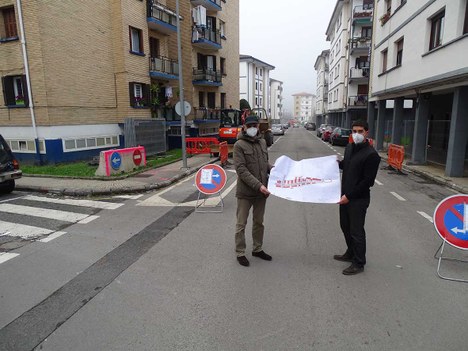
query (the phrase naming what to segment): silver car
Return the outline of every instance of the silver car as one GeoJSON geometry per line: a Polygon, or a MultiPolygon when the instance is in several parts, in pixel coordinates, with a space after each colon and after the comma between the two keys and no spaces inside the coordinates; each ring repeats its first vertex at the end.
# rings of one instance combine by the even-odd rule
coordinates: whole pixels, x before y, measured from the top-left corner
{"type": "Polygon", "coordinates": [[[272,127],[272,131],[273,135],[283,135],[285,134],[283,126],[280,124],[273,124],[272,127]]]}

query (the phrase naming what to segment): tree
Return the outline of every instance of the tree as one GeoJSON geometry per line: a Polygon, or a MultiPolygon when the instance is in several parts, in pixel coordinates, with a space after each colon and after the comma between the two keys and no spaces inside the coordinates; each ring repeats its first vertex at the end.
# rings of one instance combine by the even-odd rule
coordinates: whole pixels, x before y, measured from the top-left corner
{"type": "Polygon", "coordinates": [[[250,110],[251,108],[249,102],[245,99],[241,99],[240,102],[240,110],[248,109],[250,110]]]}

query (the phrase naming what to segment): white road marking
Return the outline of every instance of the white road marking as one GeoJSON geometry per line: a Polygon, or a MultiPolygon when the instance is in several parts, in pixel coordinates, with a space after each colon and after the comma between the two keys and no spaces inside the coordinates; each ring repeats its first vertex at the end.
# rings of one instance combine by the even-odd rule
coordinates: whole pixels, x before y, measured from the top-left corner
{"type": "MultiPolygon", "coordinates": [[[[275,143],[280,141],[282,137],[283,136],[279,137],[276,141],[275,139],[275,143]]],[[[273,145],[274,145],[274,144],[273,143],[273,145]]]]}
{"type": "Polygon", "coordinates": [[[24,198],[24,196],[20,196],[20,197],[11,198],[9,199],[0,201],[0,203],[13,201],[14,200],[24,198]]]}
{"type": "Polygon", "coordinates": [[[10,213],[25,215],[36,217],[52,219],[59,220],[67,222],[76,222],[81,220],[89,216],[88,214],[85,214],[70,212],[48,209],[39,208],[35,207],[18,205],[10,204],[0,204],[0,211],[10,213]]]}
{"type": "Polygon", "coordinates": [[[419,214],[428,220],[432,223],[433,223],[433,218],[429,215],[426,213],[422,211],[417,211],[419,214]]]}
{"type": "Polygon", "coordinates": [[[389,192],[399,200],[402,201],[406,201],[406,199],[405,199],[398,194],[394,192],[389,192]]]}
{"type": "Polygon", "coordinates": [[[65,234],[66,234],[66,232],[58,231],[54,233],[43,239],[37,240],[40,242],[45,242],[43,243],[49,242],[65,234]]]}
{"type": "Polygon", "coordinates": [[[100,217],[95,215],[91,215],[77,222],[79,224],[86,224],[100,217]]]}
{"type": "Polygon", "coordinates": [[[382,183],[376,179],[375,178],[375,182],[379,185],[381,186],[384,184],[382,183]]]}
{"type": "Polygon", "coordinates": [[[30,195],[30,196],[25,197],[25,199],[35,201],[54,203],[61,204],[65,204],[77,206],[113,210],[118,208],[124,205],[123,203],[117,203],[105,202],[89,200],[67,199],[58,199],[54,198],[42,197],[30,195]]]}
{"type": "Polygon", "coordinates": [[[38,227],[9,222],[0,221],[0,236],[4,236],[20,237],[24,239],[33,238],[52,233],[54,231],[44,228],[38,227]]]}
{"type": "Polygon", "coordinates": [[[341,156],[342,156],[342,154],[338,152],[336,153],[341,156]]]}
{"type": "Polygon", "coordinates": [[[140,198],[144,195],[142,194],[138,194],[140,195],[122,195],[114,196],[114,198],[131,199],[135,200],[140,198]]]}
{"type": "Polygon", "coordinates": [[[13,253],[0,253],[0,264],[5,262],[15,257],[19,256],[19,254],[13,253]]]}
{"type": "MultiPolygon", "coordinates": [[[[207,198],[205,201],[205,205],[209,206],[213,206],[217,205],[220,201],[220,200],[219,196],[214,196],[207,198]]],[[[236,179],[220,196],[224,199],[232,190],[236,185],[237,184],[237,180],[236,179]]],[[[196,200],[192,201],[178,204],[178,206],[196,206],[197,202],[196,200]]]]}

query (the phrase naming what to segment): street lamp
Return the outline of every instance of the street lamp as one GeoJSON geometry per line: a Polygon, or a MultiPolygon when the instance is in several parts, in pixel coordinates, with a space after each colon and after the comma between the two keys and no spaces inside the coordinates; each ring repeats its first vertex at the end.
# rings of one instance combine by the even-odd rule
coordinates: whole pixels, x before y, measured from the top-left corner
{"type": "Polygon", "coordinates": [[[185,107],[184,100],[183,77],[183,64],[182,60],[181,39],[181,35],[179,7],[179,0],[176,0],[176,8],[177,38],[178,58],[179,66],[178,64],[179,84],[180,110],[181,122],[181,134],[182,152],[183,168],[187,169],[186,145],[185,136],[185,107]]]}

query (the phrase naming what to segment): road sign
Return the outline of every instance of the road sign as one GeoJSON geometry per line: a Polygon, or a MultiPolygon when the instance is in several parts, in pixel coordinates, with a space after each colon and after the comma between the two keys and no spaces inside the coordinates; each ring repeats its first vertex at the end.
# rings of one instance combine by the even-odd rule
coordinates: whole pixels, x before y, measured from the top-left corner
{"type": "Polygon", "coordinates": [[[121,165],[122,159],[119,153],[118,152],[114,152],[111,156],[111,166],[114,170],[118,170],[119,169],[121,165]]]}
{"type": "MultiPolygon", "coordinates": [[[[184,116],[188,116],[190,114],[191,110],[191,106],[189,102],[185,101],[184,102],[184,116]]],[[[181,116],[181,104],[179,101],[175,106],[175,110],[178,115],[181,116]]]]}
{"type": "Polygon", "coordinates": [[[204,194],[209,195],[215,194],[220,192],[224,187],[226,183],[227,178],[224,169],[217,165],[213,164],[210,164],[203,167],[197,172],[195,180],[196,186],[199,191],[204,194]]]}
{"type": "Polygon", "coordinates": [[[468,250],[468,195],[461,194],[448,197],[440,202],[436,208],[433,217],[435,229],[441,237],[451,245],[462,250],[468,250]]]}
{"type": "Polygon", "coordinates": [[[135,165],[139,166],[141,164],[142,160],[142,155],[140,150],[136,149],[133,154],[133,161],[135,165]]]}

